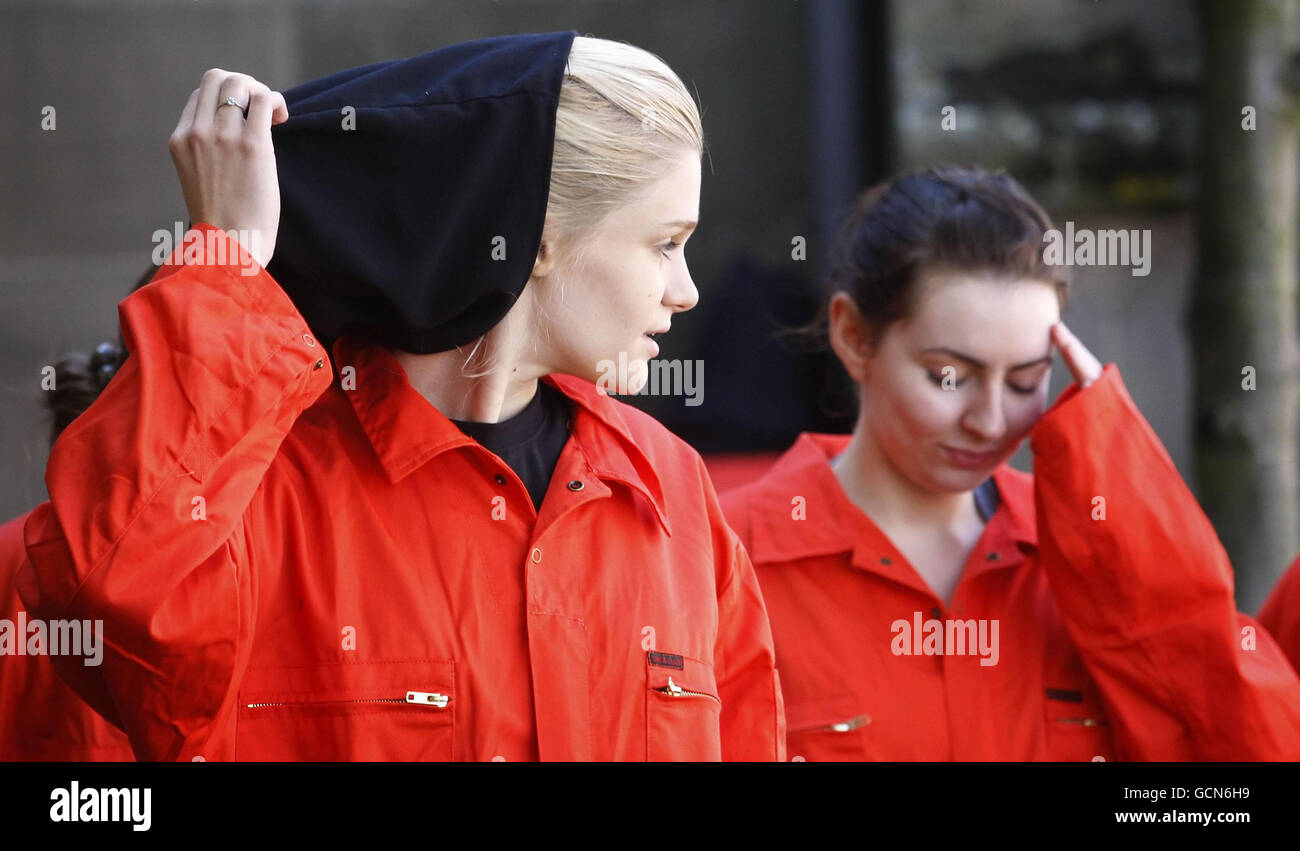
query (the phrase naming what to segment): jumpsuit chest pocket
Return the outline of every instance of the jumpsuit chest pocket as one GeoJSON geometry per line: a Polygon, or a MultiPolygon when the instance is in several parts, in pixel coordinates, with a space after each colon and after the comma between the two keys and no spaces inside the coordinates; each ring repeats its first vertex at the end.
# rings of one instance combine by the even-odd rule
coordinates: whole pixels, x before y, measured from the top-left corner
{"type": "Polygon", "coordinates": [[[1045,691],[1045,718],[1048,759],[1054,761],[1113,761],[1114,749],[1110,724],[1095,689],[1080,687],[1054,688],[1049,686],[1045,691]]]}
{"type": "Polygon", "coordinates": [[[721,736],[720,731],[721,705],[712,664],[694,658],[665,652],[649,651],[646,655],[646,748],[648,761],[721,761],[721,736]]]}
{"type": "Polygon", "coordinates": [[[438,761],[453,759],[456,706],[454,662],[446,660],[402,660],[254,668],[248,671],[239,689],[235,749],[235,759],[273,761],[438,761]]]}
{"type": "Polygon", "coordinates": [[[860,703],[847,696],[813,700],[787,705],[787,756],[792,761],[861,761],[870,759],[867,737],[870,731],[871,716],[863,710],[860,703]]]}

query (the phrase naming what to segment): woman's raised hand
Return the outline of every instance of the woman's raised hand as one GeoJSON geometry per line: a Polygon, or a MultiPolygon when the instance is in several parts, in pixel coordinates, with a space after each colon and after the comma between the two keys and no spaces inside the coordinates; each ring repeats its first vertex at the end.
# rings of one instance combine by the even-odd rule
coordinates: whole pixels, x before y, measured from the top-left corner
{"type": "Polygon", "coordinates": [[[193,91],[169,140],[169,149],[177,171],[191,222],[204,222],[225,230],[234,230],[244,247],[263,268],[273,255],[280,214],[280,199],[276,166],[270,128],[289,119],[285,97],[249,76],[213,68],[203,74],[199,88],[193,91]],[[233,98],[237,105],[227,105],[227,98],[233,98]]]}
{"type": "Polygon", "coordinates": [[[1052,326],[1051,333],[1052,340],[1059,349],[1064,361],[1078,383],[1081,389],[1091,385],[1102,373],[1103,367],[1101,363],[1069,330],[1062,321],[1052,326]]]}

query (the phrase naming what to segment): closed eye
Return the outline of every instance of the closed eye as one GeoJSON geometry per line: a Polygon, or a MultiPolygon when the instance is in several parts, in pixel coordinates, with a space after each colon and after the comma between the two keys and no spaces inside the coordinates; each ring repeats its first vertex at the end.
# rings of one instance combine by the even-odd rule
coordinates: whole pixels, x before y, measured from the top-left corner
{"type": "MultiPolygon", "coordinates": [[[[936,374],[927,370],[927,376],[936,386],[944,387],[945,376],[941,374],[936,374]]],[[[961,386],[967,381],[968,376],[958,380],[952,381],[948,386],[953,388],[961,386]]]]}
{"type": "Polygon", "coordinates": [[[1022,383],[1008,382],[1008,385],[1012,391],[1022,395],[1029,395],[1035,393],[1050,370],[1044,365],[1038,367],[1026,377],[1031,377],[1031,383],[1026,386],[1022,383]]]}

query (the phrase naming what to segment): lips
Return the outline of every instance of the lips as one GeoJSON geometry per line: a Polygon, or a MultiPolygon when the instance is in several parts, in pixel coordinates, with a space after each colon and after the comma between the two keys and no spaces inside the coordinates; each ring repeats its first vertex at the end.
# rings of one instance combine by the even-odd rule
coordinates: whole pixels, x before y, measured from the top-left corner
{"type": "Polygon", "coordinates": [[[974,452],[955,449],[951,447],[941,445],[941,448],[953,465],[968,469],[976,469],[989,466],[996,462],[998,455],[996,450],[981,452],[974,452]]]}
{"type": "Polygon", "coordinates": [[[660,350],[657,342],[654,338],[659,335],[665,334],[670,330],[670,326],[666,326],[660,329],[650,331],[643,334],[643,338],[647,340],[653,348],[653,352],[652,357],[657,356],[660,350]]]}

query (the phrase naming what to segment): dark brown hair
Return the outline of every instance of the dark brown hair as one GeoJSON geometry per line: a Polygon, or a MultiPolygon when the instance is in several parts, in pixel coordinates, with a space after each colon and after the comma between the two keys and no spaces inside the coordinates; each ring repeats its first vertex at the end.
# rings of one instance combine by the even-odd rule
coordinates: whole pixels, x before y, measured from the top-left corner
{"type": "Polygon", "coordinates": [[[1013,178],[1002,171],[989,172],[975,167],[949,166],[908,173],[870,188],[861,195],[842,232],[830,281],[830,292],[819,316],[807,330],[825,340],[829,298],[839,291],[848,293],[865,319],[874,343],[892,322],[908,317],[916,302],[917,283],[926,272],[938,269],[988,273],[1001,278],[1039,280],[1055,286],[1063,307],[1069,287],[1068,267],[1049,265],[1044,260],[1044,234],[1054,226],[1046,213],[1013,178]]]}

